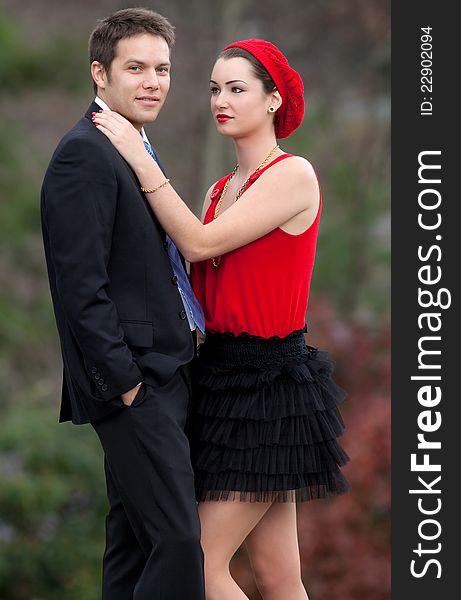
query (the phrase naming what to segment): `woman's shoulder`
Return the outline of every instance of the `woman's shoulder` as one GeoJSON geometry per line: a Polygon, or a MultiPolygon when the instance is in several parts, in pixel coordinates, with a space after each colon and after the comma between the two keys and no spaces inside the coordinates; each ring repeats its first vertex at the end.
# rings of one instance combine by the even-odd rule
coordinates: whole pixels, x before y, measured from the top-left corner
{"type": "Polygon", "coordinates": [[[283,160],[279,159],[278,162],[271,166],[267,171],[268,179],[281,182],[284,188],[291,191],[298,189],[306,189],[306,187],[314,189],[319,189],[319,181],[315,170],[311,162],[305,158],[297,155],[285,154],[283,160]]]}
{"type": "Polygon", "coordinates": [[[311,178],[317,178],[315,169],[310,161],[304,157],[287,153],[286,155],[280,155],[286,157],[285,160],[279,160],[276,166],[288,173],[295,176],[311,178]]]}
{"type": "Polygon", "coordinates": [[[316,173],[310,161],[303,157],[295,155],[286,155],[282,161],[281,159],[264,173],[265,179],[261,178],[266,200],[272,201],[277,205],[281,196],[285,199],[285,205],[291,207],[294,216],[304,211],[310,211],[316,214],[319,205],[321,193],[320,187],[316,173]]]}

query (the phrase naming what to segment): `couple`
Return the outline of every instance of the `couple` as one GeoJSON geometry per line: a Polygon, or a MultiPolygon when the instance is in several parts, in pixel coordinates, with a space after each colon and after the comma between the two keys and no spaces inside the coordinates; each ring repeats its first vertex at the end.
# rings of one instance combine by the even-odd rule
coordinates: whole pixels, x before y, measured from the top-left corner
{"type": "Polygon", "coordinates": [[[232,172],[212,185],[206,194],[201,223],[174,191],[142,126],[157,119],[170,85],[170,50],[174,42],[173,28],[165,17],[144,8],[121,10],[100,22],[90,37],[90,63],[96,98],[82,120],[60,141],[44,178],[41,202],[43,235],[51,291],[64,364],[60,420],[92,424],[104,449],[107,490],[110,508],[106,521],[106,546],[103,562],[103,599],[110,600],[209,600],[239,600],[247,598],[229,574],[229,561],[242,543],[246,545],[258,587],[265,600],[299,600],[308,598],[301,580],[296,525],[296,502],[344,492],[348,485],[339,469],[348,459],[336,440],[344,428],[337,407],[344,395],[330,377],[332,368],[326,354],[304,344],[305,319],[322,199],[314,169],[305,159],[284,153],[276,142],[298,128],[304,112],[303,83],[276,46],[262,40],[245,40],[228,45],[219,56],[210,75],[211,111],[219,133],[233,139],[238,163],[232,172]],[[191,288],[180,252],[191,264],[191,288]],[[196,338],[207,330],[197,356],[196,338]]]}

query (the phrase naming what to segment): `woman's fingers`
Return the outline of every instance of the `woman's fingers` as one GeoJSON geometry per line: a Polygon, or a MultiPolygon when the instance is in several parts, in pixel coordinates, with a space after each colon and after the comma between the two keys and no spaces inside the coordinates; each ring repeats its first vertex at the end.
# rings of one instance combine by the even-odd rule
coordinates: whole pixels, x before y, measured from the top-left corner
{"type": "Polygon", "coordinates": [[[129,121],[117,113],[110,111],[103,111],[92,114],[92,118],[93,122],[98,129],[102,131],[125,159],[133,165],[137,158],[142,157],[146,154],[142,138],[139,131],[135,129],[129,121]]]}
{"type": "Polygon", "coordinates": [[[114,111],[108,110],[103,110],[95,114],[99,114],[101,115],[105,118],[113,120],[118,123],[123,124],[130,125],[129,121],[119,113],[114,111]]]}
{"type": "Polygon", "coordinates": [[[129,133],[129,129],[124,124],[119,122],[111,115],[105,115],[101,113],[96,113],[92,118],[94,124],[99,128],[103,126],[106,130],[110,131],[114,136],[119,137],[126,137],[129,133]]]}
{"type": "Polygon", "coordinates": [[[121,128],[119,124],[112,114],[94,113],[92,116],[92,121],[98,124],[103,124],[107,127],[113,129],[121,128]]]}
{"type": "Polygon", "coordinates": [[[116,136],[112,133],[110,129],[106,128],[103,124],[95,123],[96,127],[105,135],[109,138],[109,139],[113,144],[116,140],[116,136]]]}

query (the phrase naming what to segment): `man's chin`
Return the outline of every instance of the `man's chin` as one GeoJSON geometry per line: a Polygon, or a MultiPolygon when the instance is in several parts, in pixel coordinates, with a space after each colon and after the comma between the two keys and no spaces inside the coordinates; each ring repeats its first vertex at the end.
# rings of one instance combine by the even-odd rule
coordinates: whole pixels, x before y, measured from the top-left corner
{"type": "Polygon", "coordinates": [[[144,121],[146,123],[150,123],[154,122],[157,119],[158,113],[157,111],[155,114],[147,115],[145,116],[144,121]]]}
{"type": "Polygon", "coordinates": [[[123,115],[136,129],[140,131],[144,126],[144,125],[152,123],[157,119],[158,113],[153,114],[146,113],[144,114],[129,115],[127,114],[123,115]]]}
{"type": "Polygon", "coordinates": [[[155,110],[149,109],[144,110],[141,112],[136,114],[136,118],[138,122],[138,123],[145,124],[152,123],[156,120],[159,113],[159,110],[156,106],[155,110]]]}

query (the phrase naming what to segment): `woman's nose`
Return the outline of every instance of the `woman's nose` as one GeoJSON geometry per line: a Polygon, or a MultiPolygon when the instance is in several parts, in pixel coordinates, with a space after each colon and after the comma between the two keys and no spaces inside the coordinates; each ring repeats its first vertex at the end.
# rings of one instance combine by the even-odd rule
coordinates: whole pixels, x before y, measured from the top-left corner
{"type": "Polygon", "coordinates": [[[215,100],[217,107],[221,108],[229,106],[228,105],[228,101],[227,96],[225,92],[219,92],[215,98],[215,100]]]}

